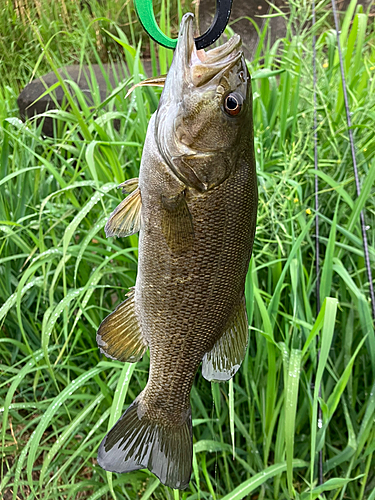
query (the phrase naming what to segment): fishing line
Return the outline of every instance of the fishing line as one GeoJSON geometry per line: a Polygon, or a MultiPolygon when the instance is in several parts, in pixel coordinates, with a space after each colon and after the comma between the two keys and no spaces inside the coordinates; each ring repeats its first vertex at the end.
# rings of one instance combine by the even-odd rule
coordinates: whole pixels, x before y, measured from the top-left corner
{"type": "MultiPolygon", "coordinates": [[[[313,45],[313,91],[314,113],[314,123],[313,127],[314,133],[314,168],[315,172],[318,172],[318,153],[317,130],[317,93],[316,89],[317,85],[316,58],[316,42],[315,27],[316,21],[315,0],[312,0],[313,30],[314,29],[312,45],[313,45]]],[[[320,253],[319,238],[319,213],[318,215],[319,207],[318,184],[318,176],[317,173],[315,175],[315,214],[316,212],[315,221],[315,257],[316,279],[316,296],[317,310],[316,314],[318,315],[320,311],[320,268],[319,257],[320,253]]]]}
{"type": "MultiPolygon", "coordinates": [[[[313,47],[313,91],[314,113],[314,123],[313,127],[314,135],[314,169],[316,173],[318,170],[318,151],[317,128],[317,83],[316,60],[316,36],[315,31],[316,19],[315,0],[312,0],[312,13],[313,21],[312,25],[313,31],[313,39],[312,43],[313,47]]],[[[320,254],[319,233],[319,213],[318,176],[315,172],[314,188],[315,192],[315,259],[316,281],[316,315],[318,316],[320,309],[320,267],[319,258],[320,254]]],[[[318,481],[319,485],[323,484],[323,449],[320,449],[318,457],[318,481]]],[[[322,421],[322,409],[320,404],[318,404],[318,428],[320,428],[322,421]]],[[[321,385],[319,388],[319,397],[321,397],[321,385]]],[[[316,342],[318,345],[319,339],[317,335],[316,342]]],[[[320,350],[318,350],[318,362],[319,360],[320,350]]]]}
{"type": "MultiPolygon", "coordinates": [[[[356,186],[357,198],[360,194],[360,189],[355,149],[352,128],[350,112],[347,93],[340,39],[340,33],[335,0],[331,0],[336,32],[341,74],[347,124],[356,186]]],[[[318,315],[320,310],[320,267],[319,258],[320,254],[319,239],[319,207],[318,184],[318,175],[315,173],[315,183],[314,187],[315,195],[315,259],[316,281],[316,298],[317,310],[316,314],[318,315]]],[[[316,55],[316,36],[314,31],[313,36],[313,91],[314,113],[314,123],[313,127],[314,133],[314,171],[318,172],[318,152],[317,129],[317,88],[316,55]]],[[[369,283],[372,311],[372,315],[375,321],[375,302],[371,268],[370,263],[364,213],[363,209],[360,214],[361,227],[366,269],[369,283]]],[[[319,450],[318,471],[318,476],[319,484],[323,484],[323,450],[319,450]]],[[[314,29],[316,24],[316,19],[315,0],[312,0],[312,24],[314,29]]],[[[318,411],[318,427],[322,420],[322,410],[319,404],[318,411]]],[[[319,395],[321,395],[321,386],[319,389],[319,395]]]]}
{"type": "MultiPolygon", "coordinates": [[[[352,129],[351,116],[348,100],[344,70],[340,38],[340,33],[335,0],[331,0],[336,32],[341,74],[344,100],[347,121],[347,125],[352,158],[355,181],[357,197],[359,197],[361,192],[358,174],[355,149],[352,129]]],[[[362,234],[365,263],[369,283],[369,287],[371,302],[372,316],[375,322],[375,299],[371,268],[369,254],[364,213],[364,209],[362,209],[360,214],[361,230],[362,234]]]]}

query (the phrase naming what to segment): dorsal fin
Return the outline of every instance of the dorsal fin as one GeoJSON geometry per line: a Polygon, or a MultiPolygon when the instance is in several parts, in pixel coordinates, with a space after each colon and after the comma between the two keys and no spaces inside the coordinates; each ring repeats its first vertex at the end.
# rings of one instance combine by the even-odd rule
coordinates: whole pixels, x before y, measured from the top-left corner
{"type": "Polygon", "coordinates": [[[129,194],[133,192],[138,187],[139,183],[139,178],[133,178],[125,181],[118,186],[118,188],[121,188],[123,194],[129,194]]]}
{"type": "Polygon", "coordinates": [[[166,78],[166,75],[162,75],[157,77],[152,77],[137,83],[137,84],[133,85],[127,92],[127,93],[125,97],[126,98],[133,92],[135,88],[142,86],[159,86],[164,87],[165,82],[166,78]]]}
{"type": "MultiPolygon", "coordinates": [[[[107,237],[114,236],[123,237],[128,236],[137,232],[140,230],[141,220],[141,195],[139,187],[134,186],[135,183],[131,184],[129,180],[127,185],[125,186],[126,182],[119,186],[125,189],[133,189],[130,195],[117,206],[110,216],[105,227],[105,232],[107,237]]],[[[135,179],[130,180],[135,182],[135,179]]]]}

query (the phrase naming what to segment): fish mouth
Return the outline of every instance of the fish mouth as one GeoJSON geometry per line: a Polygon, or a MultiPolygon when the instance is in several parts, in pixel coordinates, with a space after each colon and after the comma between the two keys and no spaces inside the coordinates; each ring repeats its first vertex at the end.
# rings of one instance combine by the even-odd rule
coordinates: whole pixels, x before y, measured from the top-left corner
{"type": "Polygon", "coordinates": [[[194,39],[194,29],[193,25],[194,15],[190,13],[183,15],[181,23],[175,57],[178,68],[183,71],[186,80],[198,88],[210,81],[218,75],[226,72],[232,68],[241,58],[243,53],[240,49],[242,44],[240,36],[236,34],[230,38],[227,42],[222,45],[206,51],[203,49],[197,50],[194,39]]]}

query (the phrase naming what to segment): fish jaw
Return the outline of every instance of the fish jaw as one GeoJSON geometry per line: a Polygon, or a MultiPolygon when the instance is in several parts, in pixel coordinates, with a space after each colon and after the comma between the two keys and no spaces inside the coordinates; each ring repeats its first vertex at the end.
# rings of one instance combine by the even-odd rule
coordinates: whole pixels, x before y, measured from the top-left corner
{"type": "Polygon", "coordinates": [[[236,34],[223,45],[207,51],[196,49],[193,34],[193,14],[186,14],[182,19],[177,46],[172,64],[166,79],[156,116],[155,138],[160,154],[173,173],[188,187],[202,193],[219,185],[229,176],[235,166],[241,140],[243,124],[251,120],[251,83],[241,48],[241,38],[236,34]],[[224,109],[225,98],[233,92],[239,95],[244,107],[238,116],[229,116],[224,109]]]}
{"type": "Polygon", "coordinates": [[[173,88],[173,95],[178,95],[183,89],[192,85],[199,87],[207,83],[224,70],[228,70],[233,65],[241,58],[242,52],[239,50],[241,46],[241,38],[236,34],[232,37],[224,44],[206,52],[204,49],[199,50],[196,48],[193,34],[194,30],[193,24],[194,18],[193,14],[188,13],[183,16],[180,28],[177,45],[172,64],[168,74],[168,79],[171,84],[171,91],[173,88]],[[182,79],[180,75],[184,75],[182,79]]]}

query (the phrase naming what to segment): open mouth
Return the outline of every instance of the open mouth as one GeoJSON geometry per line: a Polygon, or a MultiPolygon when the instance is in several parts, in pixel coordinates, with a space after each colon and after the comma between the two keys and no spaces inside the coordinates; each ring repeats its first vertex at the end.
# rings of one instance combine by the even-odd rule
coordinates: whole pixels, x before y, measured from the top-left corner
{"type": "Polygon", "coordinates": [[[182,19],[177,49],[179,58],[184,65],[186,73],[190,70],[190,75],[192,83],[196,86],[201,86],[209,81],[224,70],[228,70],[236,64],[242,56],[242,51],[239,50],[241,46],[241,38],[236,34],[221,46],[206,51],[202,49],[197,51],[195,44],[193,32],[193,22],[194,16],[191,14],[186,14],[182,19]]]}

